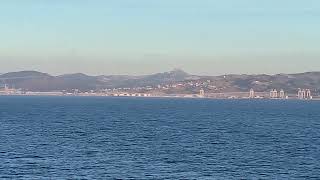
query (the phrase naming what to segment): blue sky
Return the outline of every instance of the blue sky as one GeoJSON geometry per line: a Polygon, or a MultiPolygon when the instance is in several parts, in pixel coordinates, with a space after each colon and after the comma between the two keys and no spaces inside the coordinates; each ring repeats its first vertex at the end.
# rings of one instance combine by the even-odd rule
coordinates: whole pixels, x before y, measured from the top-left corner
{"type": "Polygon", "coordinates": [[[299,72],[320,70],[320,1],[316,0],[53,0],[2,0],[0,4],[0,72],[24,70],[36,70],[48,72],[54,74],[80,72],[91,74],[146,74],[180,68],[195,74],[262,73],[299,72]]]}

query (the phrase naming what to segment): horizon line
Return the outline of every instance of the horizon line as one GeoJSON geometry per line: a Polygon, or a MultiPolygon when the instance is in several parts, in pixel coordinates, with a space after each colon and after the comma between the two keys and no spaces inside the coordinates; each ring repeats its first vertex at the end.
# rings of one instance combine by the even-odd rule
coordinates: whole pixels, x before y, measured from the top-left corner
{"type": "Polygon", "coordinates": [[[145,76],[158,74],[167,73],[178,71],[185,73],[191,76],[208,76],[215,77],[233,75],[246,75],[250,76],[259,75],[266,75],[270,76],[281,75],[293,75],[311,73],[320,73],[320,71],[308,71],[300,72],[280,73],[276,73],[272,74],[264,73],[228,73],[213,75],[198,74],[188,73],[189,72],[182,70],[184,69],[177,68],[175,68],[169,71],[156,72],[148,74],[140,74],[136,75],[128,74],[107,74],[93,75],[88,73],[78,72],[63,73],[57,74],[48,73],[44,71],[36,70],[25,70],[9,71],[4,73],[0,73],[0,76],[3,75],[11,73],[15,73],[30,72],[47,74],[47,75],[55,77],[67,75],[73,75],[80,74],[93,77],[104,76],[137,76],[135,77],[141,76],[145,76]]]}

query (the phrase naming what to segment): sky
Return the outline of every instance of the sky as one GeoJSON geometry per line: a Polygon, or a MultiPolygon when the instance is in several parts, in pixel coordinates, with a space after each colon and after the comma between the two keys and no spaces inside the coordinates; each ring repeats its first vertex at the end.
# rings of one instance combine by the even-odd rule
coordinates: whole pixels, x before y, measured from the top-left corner
{"type": "Polygon", "coordinates": [[[320,0],[314,0],[53,0],[1,0],[0,5],[0,73],[25,70],[35,70],[55,74],[73,73],[80,72],[93,75],[106,74],[128,74],[137,75],[168,71],[178,67],[192,74],[207,75],[216,75],[233,73],[238,74],[265,74],[288,73],[312,71],[320,71],[320,0]]]}

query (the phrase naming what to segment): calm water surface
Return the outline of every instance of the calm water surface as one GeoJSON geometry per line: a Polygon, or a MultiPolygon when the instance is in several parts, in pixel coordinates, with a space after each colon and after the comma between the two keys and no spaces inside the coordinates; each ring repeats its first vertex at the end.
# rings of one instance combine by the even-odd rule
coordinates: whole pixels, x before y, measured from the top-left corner
{"type": "Polygon", "coordinates": [[[0,179],[320,179],[320,102],[314,101],[270,101],[183,99],[108,98],[99,97],[0,97],[0,179]]]}

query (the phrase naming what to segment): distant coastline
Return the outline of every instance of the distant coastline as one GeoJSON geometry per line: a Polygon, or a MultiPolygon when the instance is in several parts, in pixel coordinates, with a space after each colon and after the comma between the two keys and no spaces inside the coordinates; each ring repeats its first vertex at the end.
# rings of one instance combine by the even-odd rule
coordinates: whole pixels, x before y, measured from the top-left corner
{"type": "Polygon", "coordinates": [[[173,99],[204,99],[221,100],[265,100],[284,101],[290,100],[309,101],[319,101],[320,97],[309,99],[287,98],[289,99],[271,98],[251,98],[247,97],[237,98],[226,98],[220,97],[222,98],[208,97],[201,97],[198,95],[181,95],[161,96],[152,96],[154,95],[146,96],[117,96],[103,95],[93,94],[89,94],[81,95],[83,94],[73,95],[64,95],[45,93],[47,94],[1,94],[0,92],[0,97],[11,97],[9,96],[17,97],[21,96],[22,97],[92,97],[121,98],[154,98],[173,99]]]}
{"type": "Polygon", "coordinates": [[[256,98],[275,99],[315,99],[320,98],[319,94],[320,90],[320,72],[311,72],[292,74],[264,75],[232,75],[234,74],[219,76],[204,76],[192,75],[176,68],[175,70],[167,72],[141,76],[132,76],[126,75],[120,76],[114,75],[90,76],[81,73],[53,76],[46,73],[31,71],[10,72],[0,75],[0,94],[19,95],[78,96],[106,96],[161,97],[209,98],[214,99],[237,99],[248,98],[252,99],[256,98]]]}

